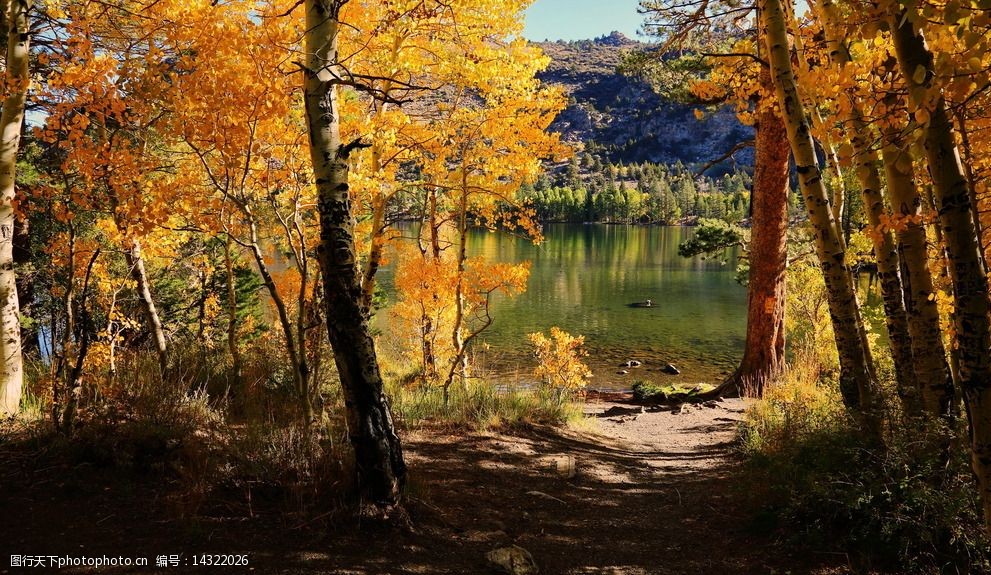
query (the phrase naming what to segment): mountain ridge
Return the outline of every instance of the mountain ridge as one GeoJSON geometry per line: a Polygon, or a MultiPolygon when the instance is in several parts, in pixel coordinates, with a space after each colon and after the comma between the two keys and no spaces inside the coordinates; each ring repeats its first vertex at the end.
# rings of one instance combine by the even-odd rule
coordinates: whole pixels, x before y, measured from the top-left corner
{"type": "MultiPolygon", "coordinates": [[[[548,84],[561,86],[569,96],[569,103],[552,124],[551,129],[562,134],[563,139],[614,163],[649,162],[667,164],[679,162],[687,164],[705,163],[724,154],[740,141],[752,138],[752,128],[742,125],[730,109],[721,109],[700,119],[696,118],[693,106],[662,97],[645,79],[621,74],[618,69],[626,52],[650,46],[616,31],[590,40],[535,42],[552,61],[537,77],[548,84]]],[[[753,160],[750,150],[736,154],[735,162],[748,167],[753,160]]],[[[733,169],[731,160],[725,163],[725,170],[733,169]]]]}

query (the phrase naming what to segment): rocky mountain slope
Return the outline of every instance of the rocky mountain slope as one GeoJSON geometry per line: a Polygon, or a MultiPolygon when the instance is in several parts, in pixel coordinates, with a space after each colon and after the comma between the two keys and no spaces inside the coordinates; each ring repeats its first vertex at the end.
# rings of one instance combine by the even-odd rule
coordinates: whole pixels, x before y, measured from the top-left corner
{"type": "MultiPolygon", "coordinates": [[[[582,143],[591,148],[598,149],[605,160],[615,162],[696,163],[709,161],[725,153],[738,142],[752,137],[752,130],[738,122],[732,111],[724,110],[700,120],[696,119],[692,106],[667,100],[657,94],[646,81],[618,74],[617,69],[625,53],[643,45],[617,32],[607,36],[595,39],[571,42],[560,41],[538,43],[553,62],[540,76],[545,82],[563,86],[571,97],[569,107],[559,115],[551,129],[561,132],[567,141],[582,143]]],[[[737,154],[736,161],[744,165],[751,163],[751,155],[748,151],[737,154]]]]}

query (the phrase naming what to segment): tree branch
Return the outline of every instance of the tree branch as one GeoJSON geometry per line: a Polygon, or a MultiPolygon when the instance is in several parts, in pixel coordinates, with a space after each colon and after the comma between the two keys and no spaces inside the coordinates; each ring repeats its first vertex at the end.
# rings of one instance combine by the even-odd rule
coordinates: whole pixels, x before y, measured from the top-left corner
{"type": "Polygon", "coordinates": [[[703,176],[706,171],[718,164],[730,158],[741,150],[755,145],[755,139],[749,139],[737,143],[732,148],[722,155],[705,164],[695,175],[697,177],[703,176]]]}

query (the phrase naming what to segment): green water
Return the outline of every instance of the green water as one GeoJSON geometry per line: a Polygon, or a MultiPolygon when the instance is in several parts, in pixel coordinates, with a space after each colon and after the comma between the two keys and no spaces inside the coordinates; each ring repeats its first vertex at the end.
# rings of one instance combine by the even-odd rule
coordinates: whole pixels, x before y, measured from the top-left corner
{"type": "Polygon", "coordinates": [[[533,262],[527,292],[514,298],[498,297],[492,308],[493,324],[480,338],[485,345],[475,345],[475,365],[520,382],[527,382],[534,365],[526,334],[557,326],[573,334],[584,334],[594,376],[590,387],[608,389],[627,388],[636,378],[684,384],[716,381],[734,368],[743,350],[745,330],[746,290],[734,281],[734,265],[679,257],[678,244],[695,233],[692,228],[676,227],[551,224],[544,228],[545,241],[537,247],[525,239],[498,232],[475,231],[470,237],[469,253],[504,262],[533,262]],[[619,364],[633,358],[645,364],[625,375],[618,374],[619,364]],[[668,376],[659,372],[668,361],[681,369],[681,376],[668,376]],[[654,302],[651,308],[632,308],[629,304],[649,299],[654,302]]]}

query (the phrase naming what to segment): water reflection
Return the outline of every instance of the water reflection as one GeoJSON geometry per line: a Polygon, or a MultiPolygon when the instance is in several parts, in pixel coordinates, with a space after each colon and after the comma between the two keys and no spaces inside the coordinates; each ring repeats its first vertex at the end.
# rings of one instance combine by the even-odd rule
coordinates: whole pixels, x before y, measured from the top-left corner
{"type": "MultiPolygon", "coordinates": [[[[488,349],[478,348],[479,362],[505,375],[526,379],[533,366],[526,334],[556,326],[574,334],[584,334],[595,376],[593,386],[603,388],[625,388],[636,378],[686,382],[712,382],[733,368],[742,351],[745,331],[746,290],[733,281],[736,253],[729,253],[728,263],[681,258],[677,253],[678,244],[692,235],[692,228],[555,224],[545,227],[545,241],[538,246],[511,234],[478,230],[470,236],[470,254],[507,262],[532,261],[532,270],[527,292],[514,298],[499,297],[493,304],[494,325],[481,338],[488,349]],[[619,364],[628,359],[639,359],[646,364],[627,375],[617,374],[619,364]],[[658,370],[668,361],[682,369],[682,376],[661,375],[658,370]],[[631,302],[653,301],[650,308],[629,307],[631,302]]],[[[389,270],[385,270],[384,286],[390,286],[389,270]]]]}

